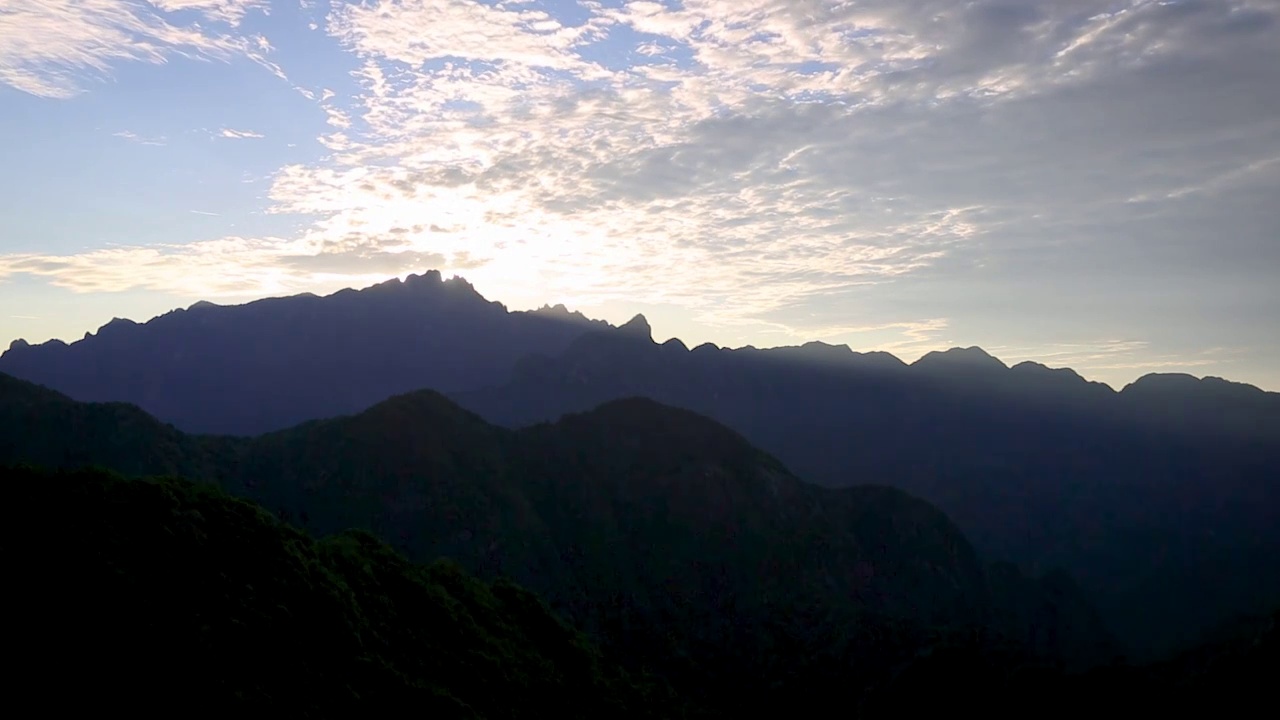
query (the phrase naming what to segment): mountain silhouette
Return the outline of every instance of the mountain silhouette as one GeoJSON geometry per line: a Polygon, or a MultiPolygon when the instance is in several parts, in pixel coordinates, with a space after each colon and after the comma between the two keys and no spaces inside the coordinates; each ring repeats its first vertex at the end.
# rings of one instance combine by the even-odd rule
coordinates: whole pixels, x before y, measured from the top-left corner
{"type": "Polygon", "coordinates": [[[119,319],[78,343],[16,344],[0,358],[0,369],[83,400],[135,403],[152,414],[132,421],[157,424],[169,440],[124,448],[87,435],[78,457],[88,458],[94,446],[115,466],[133,473],[147,467],[205,478],[234,444],[193,439],[175,430],[249,435],[359,412],[394,396],[429,387],[496,425],[515,429],[591,410],[612,400],[641,396],[699,413],[730,427],[805,479],[831,487],[872,482],[905,490],[943,509],[984,557],[1011,563],[1032,576],[1064,567],[1131,649],[1154,656],[1186,643],[1231,614],[1264,611],[1280,592],[1280,395],[1220,379],[1152,373],[1117,392],[1067,369],[1026,362],[1009,366],[977,347],[930,353],[910,365],[891,355],[816,342],[772,349],[689,346],[675,339],[658,345],[643,314],[616,329],[558,306],[521,314],[485,300],[466,281],[427,274],[321,298],[307,294],[226,308],[203,302],[140,325],[119,319]],[[1195,591],[1200,603],[1180,600],[1195,591]]]}
{"type": "Polygon", "coordinates": [[[120,404],[88,404],[9,378],[0,385],[0,465],[35,461],[52,468],[116,465],[144,475],[180,471],[253,501],[323,537],[352,528],[371,532],[419,563],[447,556],[486,581],[505,576],[539,594],[632,672],[657,671],[700,706],[775,709],[867,691],[928,646],[959,643],[978,653],[986,646],[1012,648],[1024,662],[1085,667],[1109,660],[1119,651],[1086,600],[1010,570],[990,571],[961,532],[940,510],[899,490],[870,484],[833,490],[805,483],[735,432],[698,414],[639,398],[624,398],[583,413],[515,432],[492,426],[431,390],[397,396],[360,414],[308,423],[255,438],[188,436],[120,404]],[[128,448],[165,448],[124,458],[128,448]],[[1075,643],[1043,640],[1046,633],[1075,643]]]}
{"type": "Polygon", "coordinates": [[[603,330],[580,336],[562,355],[524,358],[507,385],[449,394],[462,405],[499,424],[514,428],[550,420],[622,397],[642,396],[707,415],[734,429],[805,478],[832,487],[869,479],[906,490],[934,503],[952,517],[982,553],[1037,574],[1054,566],[1067,568],[1131,647],[1154,656],[1193,640],[1200,631],[1234,613],[1263,611],[1280,597],[1280,395],[1214,378],[1148,375],[1118,392],[1069,371],[1026,362],[1010,367],[976,347],[930,354],[910,365],[823,344],[765,350],[700,346],[691,351],[639,340],[637,334],[603,330]],[[1179,599],[1194,591],[1201,601],[1187,604],[1179,599]]]}
{"type": "Polygon", "coordinates": [[[463,278],[443,279],[437,270],[359,290],[345,290],[323,298],[307,294],[223,307],[203,301],[140,324],[118,318],[73,344],[54,341],[34,346],[18,340],[0,358],[0,371],[56,389],[78,400],[130,402],[187,431],[248,435],[284,428],[304,421],[359,411],[394,395],[426,387],[449,392],[505,382],[516,360],[530,353],[558,353],[587,329],[609,327],[559,306],[528,312],[509,312],[500,304],[484,300],[463,278]]]}

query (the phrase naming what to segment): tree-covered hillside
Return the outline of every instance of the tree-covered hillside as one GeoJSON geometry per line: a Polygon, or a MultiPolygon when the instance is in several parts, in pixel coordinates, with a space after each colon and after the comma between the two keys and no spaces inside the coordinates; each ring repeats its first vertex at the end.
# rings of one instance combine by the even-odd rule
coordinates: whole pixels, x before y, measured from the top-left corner
{"type": "Polygon", "coordinates": [[[8,588],[21,619],[5,649],[11,660],[10,701],[25,698],[44,711],[92,708],[147,714],[270,714],[277,717],[353,717],[413,714],[441,718],[654,717],[680,714],[663,693],[610,667],[582,636],[552,615],[535,595],[509,582],[481,583],[447,560],[416,566],[364,531],[349,531],[316,541],[249,502],[230,497],[214,486],[175,479],[126,479],[101,471],[48,472],[30,468],[3,469],[8,588]]]}
{"type": "Polygon", "coordinates": [[[961,532],[937,509],[896,489],[872,486],[826,489],[804,483],[737,434],[707,418],[640,399],[622,400],[562,421],[517,432],[494,427],[431,391],[396,397],[356,416],[318,421],[254,439],[188,437],[127,406],[82,404],[41,388],[11,380],[13,402],[0,393],[0,416],[7,419],[0,462],[35,462],[68,469],[91,463],[137,474],[185,472],[253,501],[323,537],[352,528],[369,531],[418,563],[446,556],[488,581],[505,575],[534,591],[632,671],[657,671],[706,706],[782,707],[800,697],[842,697],[884,681],[892,667],[937,641],[933,631],[987,630],[991,641],[1006,639],[1039,663],[1097,664],[1119,653],[1085,603],[1047,595],[1036,581],[996,582],[961,532]],[[1038,641],[1045,634],[1082,639],[1073,650],[1038,641]]]}
{"type": "MultiPolygon", "coordinates": [[[[374,709],[386,698],[456,699],[487,718],[539,709],[530,689],[582,685],[585,704],[552,714],[604,712],[594,696],[648,709],[657,696],[622,677],[660,677],[691,713],[716,717],[836,706],[856,717],[895,717],[905,711],[972,708],[1001,715],[1044,705],[1086,709],[1106,695],[1152,704],[1209,702],[1224,676],[1222,658],[1243,658],[1233,698],[1248,697],[1263,685],[1248,676],[1266,663],[1245,652],[1261,631],[1175,663],[1143,668],[1107,668],[1121,651],[1070,578],[1058,572],[1030,579],[1010,565],[987,566],[945,514],[900,490],[870,485],[833,489],[806,484],[736,433],[702,416],[632,398],[517,432],[496,428],[432,391],[400,396],[356,416],[320,421],[253,439],[187,436],[126,405],[78,403],[44,389],[0,377],[0,465],[32,461],[67,470],[93,463],[133,474],[187,473],[202,484],[15,472],[7,521],[31,616],[54,630],[19,652],[88,682],[117,647],[147,647],[155,659],[203,648],[196,676],[156,659],[151,666],[112,665],[103,693],[136,696],[141,675],[196,693],[197,676],[214,678],[235,697],[284,698],[300,707],[374,709]],[[589,638],[594,651],[573,633],[541,635],[510,617],[534,596],[514,591],[502,578],[512,579],[547,601],[547,608],[589,638]],[[481,580],[452,586],[444,566],[413,566],[446,557],[481,580]],[[510,692],[481,693],[466,683],[489,677],[510,692]],[[315,542],[271,518],[288,518],[324,541],[315,542]],[[243,657],[228,668],[213,659],[220,653],[243,657]],[[222,491],[262,504],[265,512],[222,491]]],[[[656,718],[685,712],[665,704],[656,718]]]]}
{"type": "MultiPolygon", "coordinates": [[[[627,673],[549,611],[535,595],[509,582],[481,583],[447,560],[415,566],[365,531],[348,531],[317,541],[249,502],[231,497],[211,485],[172,478],[129,479],[96,470],[50,472],[29,467],[0,468],[7,495],[3,519],[12,616],[20,618],[8,641],[11,699],[49,711],[82,710],[88,701],[98,710],[148,716],[195,712],[307,717],[386,716],[410,711],[440,718],[723,718],[740,716],[745,699],[763,697],[758,689],[740,685],[737,698],[713,698],[687,687],[682,698],[655,677],[627,673]]],[[[1106,710],[1236,717],[1265,707],[1278,666],[1278,614],[1239,621],[1193,651],[1155,666],[1099,668],[1081,675],[1030,662],[1015,646],[982,641],[977,631],[926,630],[927,643],[904,655],[905,628],[887,620],[868,638],[864,653],[879,653],[882,670],[870,685],[822,652],[809,656],[778,645],[771,682],[791,691],[757,710],[885,719],[919,713],[980,713],[986,717],[1019,718],[1038,708],[1066,714],[1106,710]]],[[[797,641],[794,629],[778,624],[740,629],[784,643],[797,641]]],[[[671,626],[672,635],[691,631],[688,626],[671,626]]]]}

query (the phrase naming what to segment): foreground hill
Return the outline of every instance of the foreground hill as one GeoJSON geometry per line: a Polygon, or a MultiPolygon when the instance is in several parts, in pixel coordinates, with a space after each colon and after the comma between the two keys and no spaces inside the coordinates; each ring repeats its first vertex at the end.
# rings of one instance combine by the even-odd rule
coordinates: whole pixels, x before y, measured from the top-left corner
{"type": "Polygon", "coordinates": [[[158,418],[189,431],[249,435],[280,429],[308,420],[356,412],[397,394],[425,387],[451,392],[505,382],[515,361],[529,353],[558,353],[587,329],[608,327],[560,307],[532,312],[509,312],[499,303],[486,301],[462,278],[445,280],[435,271],[359,290],[345,290],[326,297],[306,295],[268,299],[234,307],[199,303],[140,324],[119,318],[73,344],[54,341],[35,346],[18,340],[0,358],[0,371],[45,385],[83,401],[118,401],[136,404],[158,418]]]}
{"type": "MultiPolygon", "coordinates": [[[[100,471],[53,472],[0,466],[7,495],[3,520],[11,608],[31,631],[11,636],[11,697],[52,709],[74,709],[89,696],[98,710],[148,716],[195,704],[212,713],[312,717],[378,716],[412,711],[442,718],[620,718],[741,717],[741,703],[710,704],[674,694],[660,680],[626,673],[554,616],[536,596],[506,581],[485,585],[447,561],[415,566],[365,532],[348,531],[317,541],[246,501],[232,498],[210,485],[169,478],[128,480],[100,471]],[[56,687],[75,687],[75,693],[48,693],[56,687]]],[[[1146,667],[1110,667],[1079,676],[1028,663],[1018,652],[936,632],[930,643],[905,659],[882,656],[893,668],[868,688],[828,666],[779,662],[769,678],[805,688],[774,709],[807,715],[837,711],[845,718],[890,718],[922,713],[979,713],[985,717],[1022,717],[1037,707],[1075,715],[1098,709],[1192,716],[1237,716],[1266,705],[1280,658],[1276,643],[1280,612],[1223,627],[1217,638],[1173,660],[1146,667]],[[842,682],[841,705],[825,687],[842,682]]]]}
{"type": "Polygon", "coordinates": [[[79,710],[88,696],[99,711],[127,710],[146,716],[194,707],[213,714],[331,717],[399,715],[408,708],[431,718],[571,718],[679,716],[668,695],[609,666],[585,639],[552,615],[536,596],[510,583],[484,584],[447,561],[414,566],[366,532],[346,532],[318,541],[280,522],[260,508],[209,486],[175,479],[129,480],[97,471],[52,473],[28,468],[0,469],[6,495],[4,526],[9,538],[7,583],[26,627],[39,631],[14,635],[6,651],[20,661],[11,667],[10,700],[22,697],[47,710],[79,710]],[[51,688],[74,688],[74,692],[48,693],[51,688]]]}
{"type": "Polygon", "coordinates": [[[356,416],[320,421],[252,439],[186,436],[129,406],[78,403],[61,395],[9,378],[0,387],[0,463],[37,462],[60,468],[95,463],[146,473],[181,471],[249,498],[323,536],[352,528],[369,530],[418,562],[447,556],[486,579],[507,576],[537,592],[630,669],[659,671],[698,705],[742,710],[824,698],[832,701],[882,685],[919,652],[949,638],[966,638],[967,647],[1005,646],[1029,664],[1085,666],[1109,659],[1118,651],[1086,602],[1064,590],[1013,574],[990,575],[964,536],[937,508],[895,489],[870,486],[828,489],[803,483],[739,435],[703,417],[638,398],[615,401],[586,414],[516,432],[493,427],[432,391],[397,397],[356,416]],[[125,448],[160,448],[130,458],[125,448]]]}
{"type": "Polygon", "coordinates": [[[1010,368],[977,348],[931,353],[910,367],[887,355],[817,344],[797,348],[728,350],[706,345],[689,350],[675,340],[657,345],[640,316],[623,328],[587,333],[559,357],[527,357],[506,386],[450,394],[459,404],[498,424],[517,428],[583,411],[618,398],[640,395],[697,412],[726,424],[806,478],[835,488],[868,479],[905,490],[941,507],[987,557],[1009,561],[1034,573],[1065,567],[1131,646],[1155,655],[1194,640],[1202,631],[1236,613],[1261,612],[1280,600],[1280,395],[1223,380],[1149,375],[1118,393],[1071,372],[1025,363],[1010,368]]]}

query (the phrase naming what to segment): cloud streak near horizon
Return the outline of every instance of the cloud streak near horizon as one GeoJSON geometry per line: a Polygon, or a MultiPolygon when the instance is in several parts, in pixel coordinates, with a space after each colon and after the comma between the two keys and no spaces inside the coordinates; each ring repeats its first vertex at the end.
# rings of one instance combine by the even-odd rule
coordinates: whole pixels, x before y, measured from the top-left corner
{"type": "MultiPolygon", "coordinates": [[[[23,275],[78,292],[135,291],[237,298],[307,290],[436,267],[463,274],[487,294],[520,307],[558,301],[586,307],[622,302],[678,308],[696,325],[739,339],[831,338],[855,344],[871,327],[878,347],[920,352],[962,338],[1053,352],[1045,317],[1062,317],[1060,336],[1109,351],[1078,356],[1105,371],[1123,342],[1129,368],[1152,362],[1198,368],[1204,359],[1173,326],[1192,320],[1191,304],[1227,314],[1244,306],[1280,311],[1280,299],[1268,280],[1280,266],[1280,210],[1280,3],[1273,0],[1078,0],[946,2],[939,0],[687,0],[675,2],[411,0],[355,3],[240,0],[3,1],[0,17],[0,83],[47,102],[76,103],[85,94],[113,92],[108,80],[132,67],[197,64],[274,78],[273,92],[302,98],[308,118],[287,135],[233,118],[209,117],[217,137],[272,145],[278,161],[233,233],[96,247],[61,254],[28,249],[0,254],[0,282],[23,275]],[[295,218],[287,233],[262,223],[295,218]],[[307,153],[283,151],[286,142],[306,143],[307,153]],[[308,65],[324,52],[324,74],[308,65]]],[[[1280,358],[1280,338],[1235,335],[1228,344],[1261,343],[1280,358]]]]}

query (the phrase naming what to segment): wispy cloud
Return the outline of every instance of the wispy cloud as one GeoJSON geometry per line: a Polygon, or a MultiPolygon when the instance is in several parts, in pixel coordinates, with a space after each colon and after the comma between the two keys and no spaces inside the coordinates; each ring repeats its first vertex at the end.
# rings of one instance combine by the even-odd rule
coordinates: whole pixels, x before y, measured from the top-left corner
{"type": "Polygon", "coordinates": [[[164,146],[167,142],[165,137],[161,136],[149,138],[141,136],[131,131],[125,131],[113,133],[113,136],[143,145],[158,146],[164,146]]]}
{"type": "Polygon", "coordinates": [[[248,58],[278,73],[279,69],[264,56],[269,45],[263,37],[237,35],[234,26],[248,9],[266,6],[256,0],[155,0],[149,4],[120,0],[7,0],[0,10],[0,82],[33,95],[50,98],[68,98],[80,93],[91,80],[110,77],[113,66],[125,62],[165,63],[175,56],[225,61],[238,57],[248,58]],[[155,10],[194,10],[199,10],[199,18],[216,21],[211,29],[197,22],[180,22],[178,18],[155,10]]]}
{"type": "Polygon", "coordinates": [[[73,255],[54,256],[31,253],[0,255],[0,281],[15,275],[30,275],[48,278],[52,285],[79,293],[148,290],[177,295],[216,298],[239,298],[265,293],[298,292],[317,288],[317,284],[336,288],[349,283],[370,283],[427,267],[443,266],[444,258],[435,254],[418,252],[406,247],[391,247],[353,244],[341,252],[323,252],[306,241],[271,238],[231,237],[182,245],[113,246],[73,255]]]}
{"type": "Polygon", "coordinates": [[[197,210],[189,210],[190,213],[199,215],[208,216],[219,216],[219,213],[197,210]]]}
{"type": "Polygon", "coordinates": [[[1105,381],[1117,388],[1124,385],[1135,373],[1158,372],[1191,372],[1210,367],[1220,368],[1230,365],[1244,353],[1244,348],[1213,347],[1190,352],[1156,351],[1148,341],[1130,340],[1102,340],[1094,342],[1067,343],[1021,346],[992,345],[988,350],[1010,364],[1025,361],[1033,361],[1052,367],[1070,367],[1087,376],[1105,381]]]}
{"type": "Polygon", "coordinates": [[[263,138],[264,135],[252,131],[238,130],[227,128],[223,128],[216,133],[216,137],[232,139],[252,139],[263,138]]]}
{"type": "Polygon", "coordinates": [[[268,0],[147,0],[153,5],[166,12],[196,11],[209,20],[226,23],[233,26],[239,25],[245,14],[253,10],[269,12],[270,4],[268,0]]]}
{"type": "Polygon", "coordinates": [[[108,247],[75,255],[55,256],[28,254],[0,256],[0,280],[18,273],[47,277],[53,285],[79,292],[109,292],[124,289],[145,289],[184,295],[191,294],[213,297],[232,296],[261,291],[281,290],[289,287],[278,267],[279,259],[294,248],[294,252],[305,251],[285,241],[270,239],[227,238],[222,240],[182,245],[135,247],[108,247]]]}

